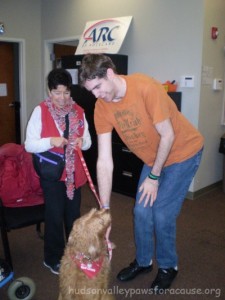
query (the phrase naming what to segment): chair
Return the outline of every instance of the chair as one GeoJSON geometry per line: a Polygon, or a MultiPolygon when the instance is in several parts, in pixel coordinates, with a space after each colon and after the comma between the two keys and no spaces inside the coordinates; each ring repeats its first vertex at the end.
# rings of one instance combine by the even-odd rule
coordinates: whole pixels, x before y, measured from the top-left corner
{"type": "Polygon", "coordinates": [[[41,223],[44,222],[44,204],[37,205],[33,206],[11,208],[13,207],[4,207],[2,202],[0,198],[0,220],[1,236],[4,254],[6,260],[9,264],[13,270],[13,266],[10,248],[8,236],[8,232],[12,230],[21,228],[26,227],[32,225],[36,225],[36,230],[39,237],[42,238],[41,227],[41,223]]]}
{"type": "Polygon", "coordinates": [[[41,188],[39,179],[34,171],[31,154],[26,152],[24,146],[12,143],[8,143],[0,147],[0,224],[1,236],[5,258],[13,270],[12,258],[9,245],[8,232],[11,230],[20,228],[32,225],[36,225],[36,229],[39,236],[41,237],[41,223],[44,222],[44,204],[43,193],[41,188]]]}

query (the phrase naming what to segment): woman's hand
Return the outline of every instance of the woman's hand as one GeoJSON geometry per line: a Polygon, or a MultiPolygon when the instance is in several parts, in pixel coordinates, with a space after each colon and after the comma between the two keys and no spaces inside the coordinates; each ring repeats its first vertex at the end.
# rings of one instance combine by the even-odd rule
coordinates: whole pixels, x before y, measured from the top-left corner
{"type": "Polygon", "coordinates": [[[52,137],[50,140],[50,142],[51,146],[63,148],[64,146],[68,144],[68,140],[66,138],[62,137],[52,137]]]}
{"type": "Polygon", "coordinates": [[[153,180],[147,177],[141,185],[139,189],[139,193],[140,191],[142,194],[140,198],[139,203],[141,203],[145,197],[145,199],[144,207],[146,207],[148,203],[152,206],[156,199],[158,190],[158,180],[153,180]]]}
{"type": "Polygon", "coordinates": [[[81,150],[83,142],[83,138],[82,137],[78,137],[80,138],[77,138],[71,142],[71,145],[73,146],[73,150],[74,149],[80,148],[81,150]]]}

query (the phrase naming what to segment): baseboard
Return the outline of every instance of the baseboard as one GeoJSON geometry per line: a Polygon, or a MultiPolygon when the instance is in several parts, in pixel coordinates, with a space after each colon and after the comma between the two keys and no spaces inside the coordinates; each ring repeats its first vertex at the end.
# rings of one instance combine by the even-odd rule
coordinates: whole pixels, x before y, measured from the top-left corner
{"type": "Polygon", "coordinates": [[[217,182],[213,184],[199,190],[194,192],[188,192],[186,198],[186,199],[193,200],[194,200],[202,196],[203,195],[204,195],[218,187],[222,186],[222,181],[218,181],[220,182],[217,182]]]}

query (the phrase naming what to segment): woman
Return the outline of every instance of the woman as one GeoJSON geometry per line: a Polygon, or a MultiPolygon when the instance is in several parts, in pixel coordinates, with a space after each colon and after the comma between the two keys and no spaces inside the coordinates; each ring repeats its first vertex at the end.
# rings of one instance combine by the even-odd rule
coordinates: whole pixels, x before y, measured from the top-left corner
{"type": "Polygon", "coordinates": [[[52,273],[59,274],[60,260],[64,251],[65,242],[64,233],[64,228],[66,238],[68,238],[70,232],[74,221],[80,217],[81,187],[86,181],[86,177],[79,158],[76,152],[77,147],[86,150],[90,148],[91,144],[91,139],[87,123],[83,109],[74,102],[71,97],[71,91],[72,79],[70,73],[63,69],[54,69],[49,74],[47,80],[48,81],[49,97],[40,103],[34,110],[28,123],[26,135],[25,147],[26,151],[33,153],[38,153],[50,150],[56,152],[63,153],[65,147],[66,166],[61,178],[59,181],[54,182],[40,178],[41,186],[43,190],[45,203],[45,223],[44,246],[44,265],[50,269],[52,273]],[[69,129],[68,138],[62,137],[66,128],[65,115],[68,115],[69,123],[69,129]]]}

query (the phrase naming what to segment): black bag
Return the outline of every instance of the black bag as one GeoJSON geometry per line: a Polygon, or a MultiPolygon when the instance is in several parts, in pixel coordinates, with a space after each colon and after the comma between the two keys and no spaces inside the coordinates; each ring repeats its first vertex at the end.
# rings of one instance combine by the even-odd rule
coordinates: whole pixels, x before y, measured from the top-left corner
{"type": "MultiPolygon", "coordinates": [[[[44,179],[50,181],[57,181],[61,178],[63,171],[65,167],[65,152],[66,146],[64,146],[64,152],[63,154],[56,152],[51,151],[47,151],[40,153],[33,153],[32,158],[33,156],[33,161],[34,169],[41,179],[44,179]]],[[[68,138],[69,130],[69,122],[68,115],[65,116],[66,128],[63,135],[66,138],[68,138]]]]}
{"type": "Polygon", "coordinates": [[[46,152],[38,153],[33,153],[33,161],[34,169],[41,179],[44,179],[50,181],[57,181],[61,178],[65,165],[65,155],[60,153],[49,151],[44,151],[46,152]]]}

